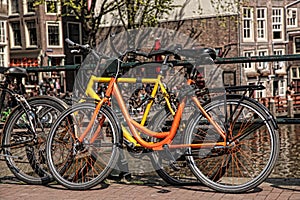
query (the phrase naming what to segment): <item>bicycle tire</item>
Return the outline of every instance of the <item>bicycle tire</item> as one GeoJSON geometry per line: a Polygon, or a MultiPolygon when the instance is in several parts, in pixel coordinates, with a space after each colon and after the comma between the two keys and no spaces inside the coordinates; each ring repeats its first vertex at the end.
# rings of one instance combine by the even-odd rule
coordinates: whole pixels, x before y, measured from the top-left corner
{"type": "Polygon", "coordinates": [[[45,162],[46,156],[44,153],[44,149],[46,138],[52,122],[59,114],[67,108],[67,105],[58,98],[47,96],[37,96],[39,97],[34,97],[27,100],[28,104],[37,111],[37,115],[31,119],[35,119],[37,140],[33,141],[34,134],[29,127],[29,121],[22,106],[18,105],[11,113],[7,119],[3,129],[3,139],[2,144],[6,155],[16,156],[14,157],[5,157],[6,163],[11,172],[20,180],[29,184],[47,184],[53,180],[47,169],[47,166],[45,162]],[[52,116],[51,121],[46,121],[45,118],[46,114],[47,117],[52,116]],[[27,139],[28,143],[24,140],[27,139]]]}
{"type": "Polygon", "coordinates": [[[119,156],[119,146],[121,137],[121,129],[116,117],[110,107],[102,106],[97,117],[105,120],[101,126],[101,134],[97,135],[97,140],[90,144],[87,137],[92,137],[92,133],[97,129],[99,125],[98,120],[95,120],[92,128],[83,143],[79,143],[77,139],[89,123],[91,115],[94,113],[95,107],[95,103],[80,103],[71,107],[61,114],[52,127],[47,141],[46,148],[48,167],[56,181],[69,189],[76,190],[87,190],[97,185],[107,177],[115,166],[119,156]]]}
{"type": "MultiPolygon", "coordinates": [[[[254,188],[261,184],[269,175],[272,171],[276,163],[279,152],[279,139],[278,132],[270,118],[269,114],[257,103],[252,100],[236,98],[234,95],[228,95],[226,101],[227,118],[230,119],[228,125],[223,123],[226,116],[224,111],[225,103],[224,99],[214,100],[205,107],[206,112],[213,118],[215,122],[225,129],[226,125],[231,128],[230,134],[227,135],[229,139],[240,136],[240,141],[237,140],[226,148],[213,148],[194,149],[188,148],[186,156],[189,166],[196,177],[205,185],[219,192],[234,193],[238,193],[245,192],[254,188]],[[215,178],[210,174],[221,174],[221,177],[215,178]],[[218,173],[221,168],[223,171],[218,173]]],[[[222,140],[208,121],[204,118],[202,114],[198,113],[197,117],[192,117],[186,129],[185,140],[186,144],[205,142],[214,143],[222,140]]]]}
{"type": "MultiPolygon", "coordinates": [[[[186,158],[180,155],[174,156],[176,159],[176,163],[179,168],[175,170],[170,164],[168,158],[164,160],[163,152],[155,151],[150,154],[151,162],[157,174],[167,183],[171,185],[181,186],[184,185],[198,185],[202,183],[194,176],[191,172],[187,165],[186,158]]],[[[163,109],[157,112],[149,124],[149,129],[154,131],[159,132],[169,131],[172,124],[173,119],[172,115],[168,109],[163,109]]],[[[176,154],[176,151],[171,153],[176,154]]]]}

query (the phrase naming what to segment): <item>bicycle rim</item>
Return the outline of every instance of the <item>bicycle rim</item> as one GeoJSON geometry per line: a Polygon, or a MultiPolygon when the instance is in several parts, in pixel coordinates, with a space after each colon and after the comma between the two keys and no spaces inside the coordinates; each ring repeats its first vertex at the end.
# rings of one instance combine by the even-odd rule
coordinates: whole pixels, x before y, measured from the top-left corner
{"type": "Polygon", "coordinates": [[[52,127],[48,139],[46,149],[49,168],[53,175],[58,182],[69,189],[80,190],[88,189],[98,184],[107,177],[115,165],[119,155],[119,151],[117,144],[119,141],[118,133],[116,132],[117,126],[107,107],[102,107],[90,131],[82,143],[79,143],[77,139],[83,133],[87,126],[95,109],[95,104],[87,103],[84,103],[74,106],[62,114],[52,127]],[[101,126],[101,130],[95,141],[91,143],[90,140],[93,135],[99,126],[101,126]],[[105,121],[100,124],[101,119],[105,119],[105,121]]]}
{"type": "Polygon", "coordinates": [[[49,98],[38,97],[38,98],[29,99],[28,102],[32,108],[36,111],[36,116],[32,119],[39,119],[34,122],[36,125],[36,133],[33,132],[30,127],[28,118],[25,113],[25,112],[20,106],[13,110],[13,111],[6,122],[4,129],[4,133],[3,143],[5,154],[10,155],[6,160],[7,165],[13,174],[19,179],[29,184],[46,184],[52,181],[52,177],[48,171],[46,162],[45,147],[46,139],[52,123],[40,120],[46,115],[50,116],[51,114],[52,119],[56,119],[59,114],[65,109],[65,106],[49,98]]]}

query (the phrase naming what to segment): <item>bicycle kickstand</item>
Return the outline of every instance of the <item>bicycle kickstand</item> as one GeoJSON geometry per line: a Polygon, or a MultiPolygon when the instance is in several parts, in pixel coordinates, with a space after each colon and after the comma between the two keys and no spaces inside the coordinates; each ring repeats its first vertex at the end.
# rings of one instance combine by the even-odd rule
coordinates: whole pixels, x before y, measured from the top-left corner
{"type": "Polygon", "coordinates": [[[166,143],[164,146],[163,144],[163,148],[165,153],[169,160],[169,165],[173,170],[178,171],[180,170],[180,167],[176,161],[176,160],[172,154],[169,149],[169,147],[166,143]]]}

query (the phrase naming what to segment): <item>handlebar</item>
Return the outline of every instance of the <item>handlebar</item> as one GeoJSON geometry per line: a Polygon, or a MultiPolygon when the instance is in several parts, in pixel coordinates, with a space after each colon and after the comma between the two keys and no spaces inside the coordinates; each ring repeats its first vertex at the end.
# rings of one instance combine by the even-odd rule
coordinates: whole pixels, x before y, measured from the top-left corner
{"type": "MultiPolygon", "coordinates": [[[[110,58],[104,55],[100,54],[99,54],[92,48],[91,48],[89,44],[82,45],[74,42],[72,41],[68,38],[66,38],[65,41],[66,42],[70,45],[76,47],[80,47],[78,48],[86,50],[90,52],[95,56],[97,60],[100,60],[102,58],[110,58]]],[[[81,51],[77,50],[71,50],[71,53],[78,53],[81,51]]]]}
{"type": "MultiPolygon", "coordinates": [[[[125,52],[121,53],[117,53],[118,55],[118,59],[123,60],[125,56],[129,54],[133,54],[137,56],[141,56],[147,58],[151,58],[154,56],[171,55],[175,56],[175,58],[180,60],[181,56],[183,56],[197,59],[198,60],[206,59],[208,58],[212,60],[215,60],[216,56],[216,54],[215,50],[210,48],[192,49],[184,49],[178,48],[174,50],[174,51],[162,49],[152,51],[149,53],[144,52],[134,49],[126,50],[125,52]]],[[[76,43],[72,41],[68,38],[64,40],[70,45],[82,49],[86,50],[90,52],[99,60],[102,58],[108,59],[112,57],[110,57],[106,56],[97,52],[87,44],[83,45],[76,43]]],[[[79,53],[79,51],[73,50],[70,52],[75,53],[79,53]]],[[[114,48],[113,51],[117,51],[114,48]]]]}

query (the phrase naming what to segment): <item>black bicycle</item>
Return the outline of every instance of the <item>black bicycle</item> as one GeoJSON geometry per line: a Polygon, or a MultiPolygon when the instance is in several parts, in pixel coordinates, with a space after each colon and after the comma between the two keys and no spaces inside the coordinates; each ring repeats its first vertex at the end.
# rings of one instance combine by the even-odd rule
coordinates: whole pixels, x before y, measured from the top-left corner
{"type": "Polygon", "coordinates": [[[58,98],[50,96],[39,96],[26,99],[25,96],[25,88],[22,82],[22,78],[27,76],[26,69],[18,67],[9,67],[11,68],[0,67],[0,73],[5,76],[5,80],[0,85],[0,89],[1,93],[0,98],[0,106],[1,110],[8,106],[14,107],[4,123],[1,136],[0,157],[5,159],[7,165],[13,174],[19,179],[29,184],[46,184],[52,181],[52,176],[47,172],[45,155],[44,152],[44,143],[51,126],[51,125],[60,113],[67,108],[67,104],[58,98]]]}

